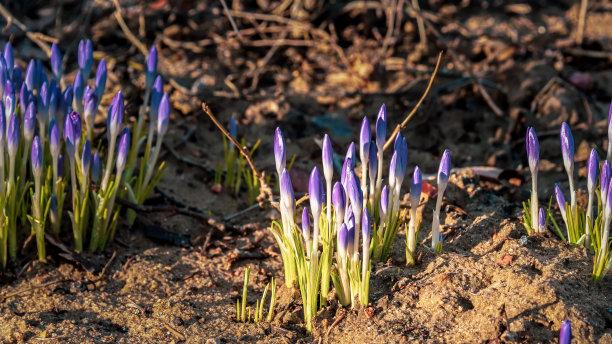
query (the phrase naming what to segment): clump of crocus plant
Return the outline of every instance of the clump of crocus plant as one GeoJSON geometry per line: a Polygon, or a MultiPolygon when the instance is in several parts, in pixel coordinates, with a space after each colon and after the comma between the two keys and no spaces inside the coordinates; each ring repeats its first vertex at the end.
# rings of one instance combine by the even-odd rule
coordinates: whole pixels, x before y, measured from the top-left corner
{"type": "MultiPolygon", "coordinates": [[[[17,239],[29,235],[36,238],[39,261],[45,261],[45,235],[60,236],[67,223],[71,225],[75,251],[82,252],[88,239],[90,251],[102,250],[112,238],[120,210],[115,201],[118,193],[143,195],[133,191],[134,180],[122,179],[126,163],[132,129],[123,123],[123,97],[119,91],[108,109],[105,142],[96,137],[94,127],[106,86],[107,72],[105,60],[99,60],[94,80],[90,79],[94,65],[92,41],[82,40],[77,47],[78,68],[71,85],[64,73],[61,52],[57,44],[52,44],[49,64],[51,73],[47,76],[41,60],[30,60],[24,76],[15,60],[10,43],[5,46],[4,53],[0,58],[0,222],[0,256],[3,267],[10,259],[17,259],[17,239]],[[70,202],[63,202],[68,195],[70,202]],[[106,166],[102,163],[106,158],[106,166]]],[[[170,110],[167,97],[162,95],[154,122],[157,140],[146,163],[139,166],[137,170],[147,188],[144,194],[150,191],[159,178],[157,160],[163,136],[167,129],[170,110]]],[[[145,199],[129,197],[141,204],[145,199]]]]}
{"type": "MultiPolygon", "coordinates": [[[[279,182],[281,219],[272,223],[271,230],[279,246],[284,266],[285,284],[299,288],[304,306],[304,317],[307,330],[312,330],[312,320],[318,309],[326,305],[330,288],[332,284],[341,305],[354,307],[368,305],[372,261],[382,261],[388,258],[401,224],[406,218],[405,211],[400,211],[401,188],[408,163],[408,149],[406,139],[398,134],[394,140],[392,156],[389,165],[389,174],[387,178],[383,177],[383,154],[386,137],[386,109],[384,105],[380,108],[376,123],[376,138],[372,138],[370,124],[366,117],[362,122],[359,135],[359,152],[353,142],[349,145],[337,182],[334,178],[332,138],[325,134],[322,143],[323,181],[319,168],[315,166],[310,174],[308,194],[310,203],[308,208],[303,208],[301,214],[301,225],[298,229],[296,218],[296,203],[290,176],[286,168],[286,143],[281,130],[277,128],[274,133],[274,154],[279,182]],[[386,178],[388,185],[382,183],[386,178]],[[357,169],[357,159],[360,163],[357,169]]],[[[421,170],[416,166],[411,185],[411,206],[410,223],[407,227],[407,259],[414,264],[418,238],[419,217],[417,213],[421,197],[422,183],[421,170]]],[[[448,181],[450,170],[450,152],[446,151],[441,162],[439,181],[441,187],[440,198],[448,181]]]]}
{"type": "MultiPolygon", "coordinates": [[[[546,228],[546,222],[549,218],[557,235],[563,240],[575,245],[584,245],[588,252],[593,254],[593,266],[592,275],[594,280],[600,281],[607,272],[612,264],[612,258],[610,254],[612,247],[612,242],[609,235],[610,227],[612,220],[612,192],[610,192],[610,182],[612,173],[609,161],[605,160],[600,168],[599,156],[595,147],[591,151],[587,163],[587,188],[588,200],[586,208],[579,206],[576,200],[573,176],[574,172],[574,142],[570,128],[567,123],[562,123],[560,139],[564,167],[568,176],[570,192],[570,203],[567,202],[560,183],[555,183],[554,190],[554,197],[558,206],[561,217],[565,226],[565,231],[562,231],[550,210],[547,217],[542,215],[544,209],[540,209],[537,227],[543,232],[546,228]]],[[[612,104],[611,111],[608,117],[610,129],[612,117],[612,104]]]]}
{"type": "Polygon", "coordinates": [[[536,132],[533,127],[529,127],[525,139],[529,167],[531,174],[532,184],[531,199],[527,205],[523,204],[524,212],[523,219],[523,223],[528,234],[539,233],[540,231],[537,220],[538,216],[539,203],[538,196],[538,171],[540,159],[540,148],[536,132]]]}
{"type": "Polygon", "coordinates": [[[431,247],[434,252],[438,253],[442,251],[442,241],[440,231],[440,212],[444,193],[448,184],[451,168],[451,152],[448,150],[444,150],[440,163],[437,176],[438,192],[432,222],[432,245],[431,247]]]}

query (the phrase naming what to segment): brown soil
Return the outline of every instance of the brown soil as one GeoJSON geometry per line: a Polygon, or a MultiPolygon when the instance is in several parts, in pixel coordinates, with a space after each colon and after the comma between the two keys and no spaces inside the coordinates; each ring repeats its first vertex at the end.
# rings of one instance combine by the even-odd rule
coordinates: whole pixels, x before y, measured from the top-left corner
{"type": "MultiPolygon", "coordinates": [[[[339,2],[296,13],[286,11],[269,20],[248,20],[243,13],[269,13],[280,1],[257,1],[270,7],[266,11],[251,1],[228,1],[244,41],[238,40],[219,2],[159,1],[149,5],[124,3],[123,14],[132,31],[146,44],[157,43],[161,54],[160,68],[169,85],[175,112],[164,158],[171,166],[132,230],[122,226],[117,239],[105,254],[76,256],[60,245],[50,245],[48,264],[38,264],[30,251],[3,275],[0,290],[0,342],[115,342],[138,343],[171,342],[205,343],[264,342],[439,342],[444,343],[555,342],[562,319],[571,319],[575,343],[612,343],[612,275],[595,285],[590,279],[591,259],[582,249],[568,245],[552,235],[526,238],[520,220],[520,201],[528,199],[523,136],[527,124],[537,126],[543,151],[541,201],[547,201],[554,181],[564,181],[557,138],[560,122],[569,121],[574,130],[581,188],[590,146],[606,147],[606,113],[612,90],[612,25],[612,10],[607,2],[590,1],[585,42],[580,47],[572,44],[578,6],[569,0],[506,4],[500,1],[464,1],[459,5],[435,1],[420,1],[428,19],[429,51],[416,48],[420,38],[414,16],[404,13],[383,53],[381,42],[387,31],[386,12],[380,8],[362,9],[359,2],[339,2]],[[435,256],[422,245],[420,261],[415,267],[405,268],[403,236],[398,239],[392,259],[374,267],[369,308],[346,310],[334,303],[317,315],[313,336],[304,331],[299,297],[283,287],[278,289],[275,317],[271,324],[242,324],[232,320],[245,266],[252,267],[249,301],[254,303],[272,276],[282,282],[282,263],[267,225],[279,214],[268,208],[256,209],[225,219],[248,207],[243,196],[212,192],[214,167],[221,157],[220,134],[203,115],[199,104],[204,99],[223,122],[233,114],[240,120],[240,133],[250,145],[259,137],[263,142],[254,162],[270,174],[274,171],[270,137],[274,126],[281,125],[289,141],[289,156],[298,156],[292,169],[297,191],[304,192],[308,169],[320,160],[317,141],[324,132],[331,132],[338,153],[356,136],[360,115],[374,116],[381,102],[387,103],[392,124],[399,123],[423,91],[439,49],[447,52],[444,66],[427,101],[405,131],[409,142],[411,169],[414,164],[433,174],[443,148],[452,149],[455,167],[464,167],[453,175],[444,206],[445,252],[435,256]],[[308,35],[286,24],[288,18],[313,22],[308,35]],[[469,76],[475,74],[495,105],[488,103],[469,76]],[[151,240],[159,230],[182,235],[169,240],[151,240]],[[484,174],[478,165],[498,166],[503,173],[484,174]],[[316,35],[320,28],[334,43],[316,35]],[[190,244],[181,246],[183,238],[189,238],[190,244]],[[190,212],[176,210],[188,206],[190,212]]],[[[62,49],[71,51],[82,34],[93,38],[96,51],[113,59],[110,81],[115,90],[122,86],[131,105],[125,109],[134,115],[141,96],[143,58],[118,27],[111,2],[63,4],[56,20],[48,20],[59,6],[37,2],[8,8],[32,30],[61,38],[62,49]]],[[[35,45],[16,29],[8,29],[20,58],[41,56],[35,45]]],[[[426,206],[422,239],[426,240],[433,202],[426,206]]]]}

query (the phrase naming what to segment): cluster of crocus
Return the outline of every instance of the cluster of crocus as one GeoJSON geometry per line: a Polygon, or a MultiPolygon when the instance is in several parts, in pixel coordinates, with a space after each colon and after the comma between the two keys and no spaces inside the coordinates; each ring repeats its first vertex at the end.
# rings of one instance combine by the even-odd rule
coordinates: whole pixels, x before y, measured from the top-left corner
{"type": "MultiPolygon", "coordinates": [[[[295,196],[290,176],[286,168],[286,147],[282,132],[277,128],[274,134],[274,150],[277,172],[279,180],[281,222],[273,222],[271,229],[280,249],[284,267],[286,285],[299,287],[304,305],[304,314],[307,330],[311,329],[311,320],[318,309],[326,305],[330,287],[333,283],[339,302],[344,306],[368,305],[369,299],[369,286],[372,261],[382,261],[388,258],[401,224],[405,219],[405,212],[400,212],[401,188],[408,163],[408,149],[406,139],[399,134],[395,137],[386,186],[383,182],[383,154],[386,137],[387,114],[384,104],[378,114],[375,129],[375,139],[372,138],[370,124],[367,117],[363,119],[360,132],[359,158],[354,143],[349,145],[340,173],[339,180],[334,182],[333,151],[331,139],[326,134],[323,139],[322,150],[323,179],[316,165],[310,174],[308,194],[310,209],[304,207],[301,213],[301,229],[297,229],[295,196]],[[360,175],[356,173],[356,159],[360,160],[360,175]]],[[[415,166],[411,188],[411,201],[410,222],[407,228],[407,251],[408,263],[414,263],[420,218],[416,213],[421,199],[422,179],[420,169],[415,166]]],[[[447,184],[450,171],[450,152],[445,150],[438,175],[440,190],[432,233],[432,244],[437,251],[441,249],[439,229],[439,215],[442,195],[447,184]]]]}
{"type": "MultiPolygon", "coordinates": [[[[124,167],[127,193],[128,199],[139,206],[148,198],[159,181],[165,168],[165,163],[158,163],[159,154],[161,150],[164,137],[168,128],[170,109],[170,101],[168,95],[163,89],[163,79],[157,72],[158,58],[157,48],[153,45],[150,49],[146,62],[145,75],[145,90],[143,102],[140,107],[136,123],[131,129],[132,135],[131,146],[128,142],[129,153],[124,167]]],[[[128,224],[133,224],[135,217],[134,211],[128,210],[128,224]]]]}
{"type": "MultiPolygon", "coordinates": [[[[75,251],[81,252],[85,241],[89,236],[91,251],[102,249],[112,237],[119,211],[115,203],[116,194],[126,189],[123,176],[130,144],[130,128],[124,128],[123,117],[124,106],[122,92],[117,92],[109,108],[106,129],[108,145],[94,136],[94,124],[106,86],[107,68],[104,58],[99,61],[94,79],[89,80],[94,63],[92,42],[84,39],[78,45],[78,68],[72,84],[68,84],[63,74],[61,51],[56,44],[52,45],[49,65],[51,73],[47,74],[41,61],[31,59],[24,74],[14,59],[12,46],[8,42],[0,59],[0,255],[4,267],[9,257],[16,260],[18,238],[25,236],[36,237],[38,259],[45,262],[45,234],[60,235],[63,223],[71,223],[75,251]],[[64,199],[68,194],[71,198],[70,206],[65,206],[64,199]],[[106,164],[101,163],[103,154],[107,157],[106,164]],[[64,220],[66,213],[71,221],[64,220]]],[[[169,103],[164,95],[166,105],[159,106],[157,121],[163,136],[169,118],[169,103]]]]}
{"type": "MultiPolygon", "coordinates": [[[[562,220],[565,225],[565,232],[559,227],[550,209],[547,216],[541,207],[538,212],[537,179],[537,172],[539,161],[539,145],[534,128],[528,128],[526,140],[526,147],[532,178],[532,195],[528,206],[524,206],[525,212],[523,216],[525,228],[529,234],[545,232],[547,225],[547,219],[550,219],[558,236],[572,244],[583,245],[593,254],[594,264],[592,275],[595,280],[600,280],[609,269],[612,262],[610,254],[612,243],[609,238],[610,222],[612,222],[612,192],[610,192],[612,171],[609,160],[605,160],[601,166],[596,148],[591,150],[587,164],[587,187],[588,201],[585,210],[577,204],[574,177],[574,141],[569,125],[564,122],[561,127],[560,140],[563,164],[568,177],[570,192],[570,203],[567,202],[560,184],[556,183],[554,189],[554,194],[562,220]]],[[[612,105],[611,103],[608,121],[609,141],[612,141],[612,105]]]]}

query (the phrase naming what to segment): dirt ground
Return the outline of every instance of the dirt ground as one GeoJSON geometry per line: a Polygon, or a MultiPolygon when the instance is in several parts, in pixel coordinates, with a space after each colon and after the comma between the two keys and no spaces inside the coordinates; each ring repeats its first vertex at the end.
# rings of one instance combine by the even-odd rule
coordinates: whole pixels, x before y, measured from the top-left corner
{"type": "MultiPolygon", "coordinates": [[[[529,181],[523,139],[527,124],[536,126],[542,147],[541,202],[547,202],[554,182],[565,182],[558,139],[559,125],[566,120],[573,126],[580,188],[584,188],[585,162],[591,147],[607,147],[606,122],[612,87],[612,6],[608,1],[590,1],[583,44],[575,44],[579,4],[574,1],[420,1],[421,12],[414,11],[411,1],[226,1],[229,12],[224,11],[221,1],[158,0],[153,2],[120,1],[122,15],[135,37],[145,45],[156,44],[160,52],[160,69],[175,107],[164,155],[170,167],[154,195],[141,210],[135,227],[121,226],[117,239],[103,255],[76,256],[62,243],[49,244],[50,262],[40,265],[29,251],[2,275],[0,290],[0,338],[1,342],[100,343],[229,343],[242,342],[287,343],[319,341],[341,343],[400,342],[467,343],[556,343],[561,321],[570,319],[576,343],[612,343],[612,275],[595,285],[590,278],[592,260],[583,249],[562,242],[553,235],[527,238],[520,222],[521,202],[529,197],[529,181]],[[305,192],[309,168],[320,161],[320,140],[324,132],[331,134],[336,152],[343,152],[357,134],[359,120],[364,114],[373,119],[381,103],[386,103],[392,125],[399,123],[423,93],[439,52],[444,50],[444,63],[428,98],[404,131],[409,143],[409,170],[417,163],[429,176],[435,173],[443,148],[452,149],[455,169],[443,207],[444,254],[435,255],[422,246],[418,265],[405,268],[403,233],[398,240],[391,259],[374,267],[369,308],[346,310],[334,302],[316,316],[314,334],[307,334],[303,325],[300,301],[290,290],[279,286],[274,320],[270,323],[244,324],[234,321],[235,303],[241,291],[244,268],[252,267],[248,302],[254,303],[272,276],[282,281],[282,261],[267,225],[280,215],[272,208],[248,207],[244,193],[238,196],[214,188],[214,169],[222,154],[221,135],[200,110],[204,100],[224,124],[233,115],[239,120],[239,134],[250,145],[260,138],[263,142],[254,157],[257,167],[273,175],[271,133],[279,125],[288,139],[288,155],[297,157],[291,172],[297,192],[305,192]],[[423,31],[428,43],[420,44],[423,31]]],[[[58,38],[69,64],[75,64],[75,44],[84,36],[92,37],[97,56],[109,59],[111,89],[124,89],[128,114],[135,115],[143,94],[143,55],[117,23],[113,1],[56,1],[9,2],[6,8],[30,30],[58,38]]],[[[11,38],[21,59],[45,56],[18,28],[5,29],[2,38],[11,38]]],[[[422,240],[426,240],[433,204],[426,205],[422,240]]]]}

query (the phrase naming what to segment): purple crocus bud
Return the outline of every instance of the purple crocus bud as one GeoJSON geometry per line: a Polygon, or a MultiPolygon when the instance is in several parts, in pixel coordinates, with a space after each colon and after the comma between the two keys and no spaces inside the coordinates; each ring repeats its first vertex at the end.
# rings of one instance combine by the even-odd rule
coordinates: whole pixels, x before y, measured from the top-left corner
{"type": "Polygon", "coordinates": [[[422,175],[419,167],[417,165],[414,170],[413,175],[410,191],[411,202],[412,206],[418,206],[420,199],[422,191],[422,175]]]}
{"type": "Polygon", "coordinates": [[[318,221],[321,213],[324,200],[324,196],[323,185],[321,181],[320,175],[317,167],[315,166],[312,170],[310,175],[309,182],[309,197],[311,209],[313,216],[314,221],[318,221]]]}
{"type": "Polygon", "coordinates": [[[16,102],[13,85],[11,81],[10,80],[6,80],[4,88],[4,98],[5,114],[8,116],[14,113],[15,112],[16,102]]]}
{"type": "Polygon", "coordinates": [[[347,235],[346,239],[347,249],[347,254],[351,256],[353,255],[355,246],[354,247],[355,237],[355,230],[356,232],[354,220],[350,220],[347,224],[347,235]]]}
{"type": "Polygon", "coordinates": [[[310,240],[310,222],[308,212],[308,208],[304,206],[302,214],[302,220],[301,224],[302,234],[307,244],[310,240]]]}
{"type": "Polygon", "coordinates": [[[338,224],[342,222],[344,218],[345,214],[346,204],[346,197],[344,189],[342,185],[338,182],[336,182],[333,187],[332,194],[332,202],[335,213],[336,223],[338,224]]]}
{"type": "Polygon", "coordinates": [[[19,120],[17,116],[14,113],[10,115],[9,122],[7,130],[7,144],[9,156],[13,159],[16,155],[19,145],[20,133],[19,120]]]}
{"type": "MultiPolygon", "coordinates": [[[[74,88],[71,85],[67,86],[62,95],[61,102],[60,110],[58,114],[60,114],[60,116],[64,116],[72,111],[72,104],[74,96],[73,89],[74,88]]],[[[61,124],[63,118],[58,117],[57,119],[61,124]]]]}
{"type": "Polygon", "coordinates": [[[42,123],[46,123],[48,118],[49,110],[49,88],[47,83],[45,81],[40,88],[39,93],[37,105],[38,115],[38,120],[42,123]]]}
{"type": "Polygon", "coordinates": [[[540,207],[539,209],[538,216],[538,221],[539,231],[542,232],[546,230],[546,213],[544,208],[540,207]]]}
{"type": "Polygon", "coordinates": [[[73,86],[73,92],[74,96],[73,99],[73,103],[72,105],[74,109],[81,109],[82,107],[84,93],[85,87],[85,83],[81,70],[79,70],[76,75],[75,78],[73,86]]]}
{"type": "MultiPolygon", "coordinates": [[[[603,218],[610,218],[612,215],[612,192],[610,192],[611,188],[612,182],[610,182],[607,187],[608,191],[606,195],[607,199],[606,201],[604,215],[605,217],[603,218]]],[[[604,235],[607,235],[607,233],[604,233],[604,235]]]]}
{"type": "Polygon", "coordinates": [[[20,104],[28,104],[31,100],[31,95],[28,89],[26,83],[22,84],[20,91],[19,100],[20,104]]]}
{"type": "Polygon", "coordinates": [[[146,87],[149,88],[152,86],[155,77],[157,73],[158,55],[157,49],[155,45],[152,45],[149,52],[147,59],[146,68],[146,87]]]}
{"type": "Polygon", "coordinates": [[[25,111],[24,118],[24,137],[28,143],[33,139],[36,123],[36,111],[35,106],[32,100],[28,105],[25,111]]]}
{"type": "Polygon", "coordinates": [[[393,190],[394,192],[397,179],[396,176],[396,172],[398,168],[399,163],[398,162],[398,152],[394,151],[391,158],[389,165],[389,178],[388,182],[392,192],[393,190]]]}
{"type": "Polygon", "coordinates": [[[377,145],[371,144],[370,146],[368,162],[369,162],[368,168],[370,183],[373,186],[375,183],[378,167],[378,157],[377,159],[378,150],[377,145]]]}
{"type": "Polygon", "coordinates": [[[236,118],[232,115],[229,120],[228,127],[230,135],[231,136],[235,138],[237,138],[238,132],[238,127],[237,123],[236,118]]]}
{"type": "Polygon", "coordinates": [[[92,158],[91,149],[91,145],[89,140],[85,140],[85,142],[83,146],[81,158],[81,165],[82,169],[81,171],[83,178],[83,179],[87,180],[91,163],[92,158]]]}
{"type": "Polygon", "coordinates": [[[157,132],[159,137],[163,137],[167,131],[169,119],[170,111],[170,105],[168,96],[165,92],[161,99],[157,119],[157,132]]]}
{"type": "Polygon", "coordinates": [[[163,94],[163,81],[162,77],[158,75],[155,79],[151,92],[150,111],[150,117],[154,120],[156,120],[157,115],[160,101],[163,94]]]}
{"type": "Polygon", "coordinates": [[[564,221],[566,217],[566,201],[562,190],[561,189],[560,185],[557,183],[555,183],[554,190],[555,195],[557,203],[564,221]]]}
{"type": "Polygon", "coordinates": [[[368,162],[370,146],[371,141],[370,128],[370,124],[368,118],[364,117],[362,121],[360,132],[360,137],[359,150],[361,163],[367,166],[368,162]]]}
{"type": "MultiPolygon", "coordinates": [[[[84,110],[83,115],[87,126],[93,128],[97,107],[97,100],[95,94],[92,89],[87,88],[91,91],[89,96],[84,97],[84,110]]],[[[86,91],[86,95],[88,94],[86,91]]]]}
{"type": "Polygon", "coordinates": [[[571,324],[570,320],[564,320],[561,325],[559,337],[559,343],[562,344],[569,344],[571,343],[572,335],[571,324]]]}
{"type": "Polygon", "coordinates": [[[39,137],[35,136],[32,142],[31,155],[31,166],[33,174],[37,180],[42,176],[42,165],[43,153],[39,137]]]}
{"type": "Polygon", "coordinates": [[[7,69],[7,71],[11,76],[14,63],[14,56],[12,44],[9,42],[7,42],[4,47],[4,51],[3,56],[7,69]]]}
{"type": "Polygon", "coordinates": [[[99,61],[97,69],[95,81],[95,85],[96,99],[101,100],[105,90],[107,78],[107,67],[105,59],[104,58],[99,61]]]}
{"type": "Polygon", "coordinates": [[[349,197],[352,210],[355,216],[360,216],[363,204],[363,194],[357,178],[353,172],[349,172],[347,183],[348,188],[347,192],[349,197]]]}
{"type": "Polygon", "coordinates": [[[55,159],[57,159],[60,153],[61,147],[60,136],[58,127],[55,120],[56,119],[52,119],[49,125],[49,144],[51,156],[55,159]]]}
{"type": "Polygon", "coordinates": [[[605,160],[602,166],[600,176],[600,177],[601,199],[604,206],[607,200],[607,187],[609,183],[610,177],[612,175],[610,166],[607,160],[605,160]]]}
{"type": "Polygon", "coordinates": [[[345,160],[350,159],[351,163],[350,168],[351,166],[351,170],[354,170],[356,163],[356,152],[355,143],[353,142],[351,142],[348,148],[345,156],[345,160]]]}
{"type": "Polygon", "coordinates": [[[94,183],[99,183],[100,180],[102,175],[102,162],[100,156],[98,152],[95,152],[92,159],[92,168],[91,166],[92,174],[92,179],[94,183]]]}
{"type": "Polygon", "coordinates": [[[369,244],[371,235],[371,220],[367,207],[363,210],[362,216],[361,227],[363,242],[363,244],[369,248],[369,244]]]}
{"type": "Polygon", "coordinates": [[[109,131],[110,135],[114,137],[118,134],[122,124],[124,108],[123,96],[121,91],[118,91],[115,95],[111,104],[110,112],[109,125],[109,131]]]}
{"type": "Polygon", "coordinates": [[[51,51],[50,60],[51,69],[56,80],[60,81],[62,74],[62,55],[60,50],[57,44],[53,43],[51,47],[51,51]]]}
{"type": "Polygon", "coordinates": [[[82,76],[84,80],[88,79],[90,73],[93,65],[93,45],[90,39],[85,40],[80,40],[78,48],[78,62],[80,69],[84,72],[82,76]]]}
{"type": "Polygon", "coordinates": [[[291,218],[295,207],[295,201],[293,188],[290,176],[287,170],[283,168],[280,175],[280,179],[281,213],[288,213],[291,218]]]}
{"type": "Polygon", "coordinates": [[[73,111],[65,118],[64,132],[64,136],[66,144],[67,149],[70,154],[70,158],[74,157],[76,147],[78,147],[80,141],[82,128],[80,115],[77,112],[73,111]]]}
{"type": "Polygon", "coordinates": [[[346,225],[347,224],[341,223],[340,227],[337,233],[337,238],[338,252],[341,257],[346,257],[347,255],[347,251],[349,247],[353,247],[350,244],[349,246],[348,229],[346,225]]]}
{"type": "Polygon", "coordinates": [[[591,193],[593,192],[597,182],[597,177],[599,162],[599,158],[596,149],[592,149],[588,160],[587,173],[587,184],[588,192],[591,193]]]}
{"type": "Polygon", "coordinates": [[[386,105],[383,103],[380,108],[378,114],[376,124],[376,143],[378,150],[382,150],[384,146],[386,138],[387,112],[386,105]]]}
{"type": "Polygon", "coordinates": [[[34,91],[36,84],[36,64],[33,58],[29,62],[26,70],[25,83],[30,91],[34,91]]]}
{"type": "Polygon", "coordinates": [[[380,208],[381,218],[385,219],[388,213],[389,197],[389,191],[387,186],[385,185],[382,189],[380,199],[380,208]]]}
{"type": "Polygon", "coordinates": [[[532,174],[537,173],[540,157],[540,148],[538,140],[537,135],[533,127],[529,127],[526,135],[525,142],[529,165],[530,170],[532,174]]]}
{"type": "Polygon", "coordinates": [[[327,182],[331,183],[333,176],[333,150],[330,138],[326,133],[323,138],[322,151],[322,161],[324,176],[327,182]]]}
{"type": "Polygon", "coordinates": [[[343,164],[341,171],[340,179],[342,186],[347,190],[347,186],[348,174],[353,172],[352,165],[352,159],[350,158],[345,158],[343,164]]]}
{"type": "Polygon", "coordinates": [[[277,173],[280,176],[286,165],[286,150],[285,141],[281,129],[277,127],[274,133],[274,153],[277,173]]]}
{"type": "Polygon", "coordinates": [[[130,146],[130,132],[128,128],[125,128],[122,133],[119,142],[116,163],[116,169],[118,174],[122,173],[125,167],[130,146]]]}
{"type": "Polygon", "coordinates": [[[441,190],[448,182],[450,174],[451,168],[451,154],[450,150],[446,149],[443,153],[440,163],[438,171],[437,180],[438,186],[441,190]]]}
{"type": "Polygon", "coordinates": [[[565,122],[563,122],[561,128],[560,141],[561,139],[561,147],[564,165],[566,170],[569,174],[573,171],[574,165],[574,142],[572,134],[569,125],[565,122]]]}
{"type": "Polygon", "coordinates": [[[38,59],[36,59],[35,62],[35,72],[36,70],[35,79],[35,89],[39,89],[41,85],[45,82],[49,83],[48,82],[47,76],[44,69],[42,62],[38,59]]]}

